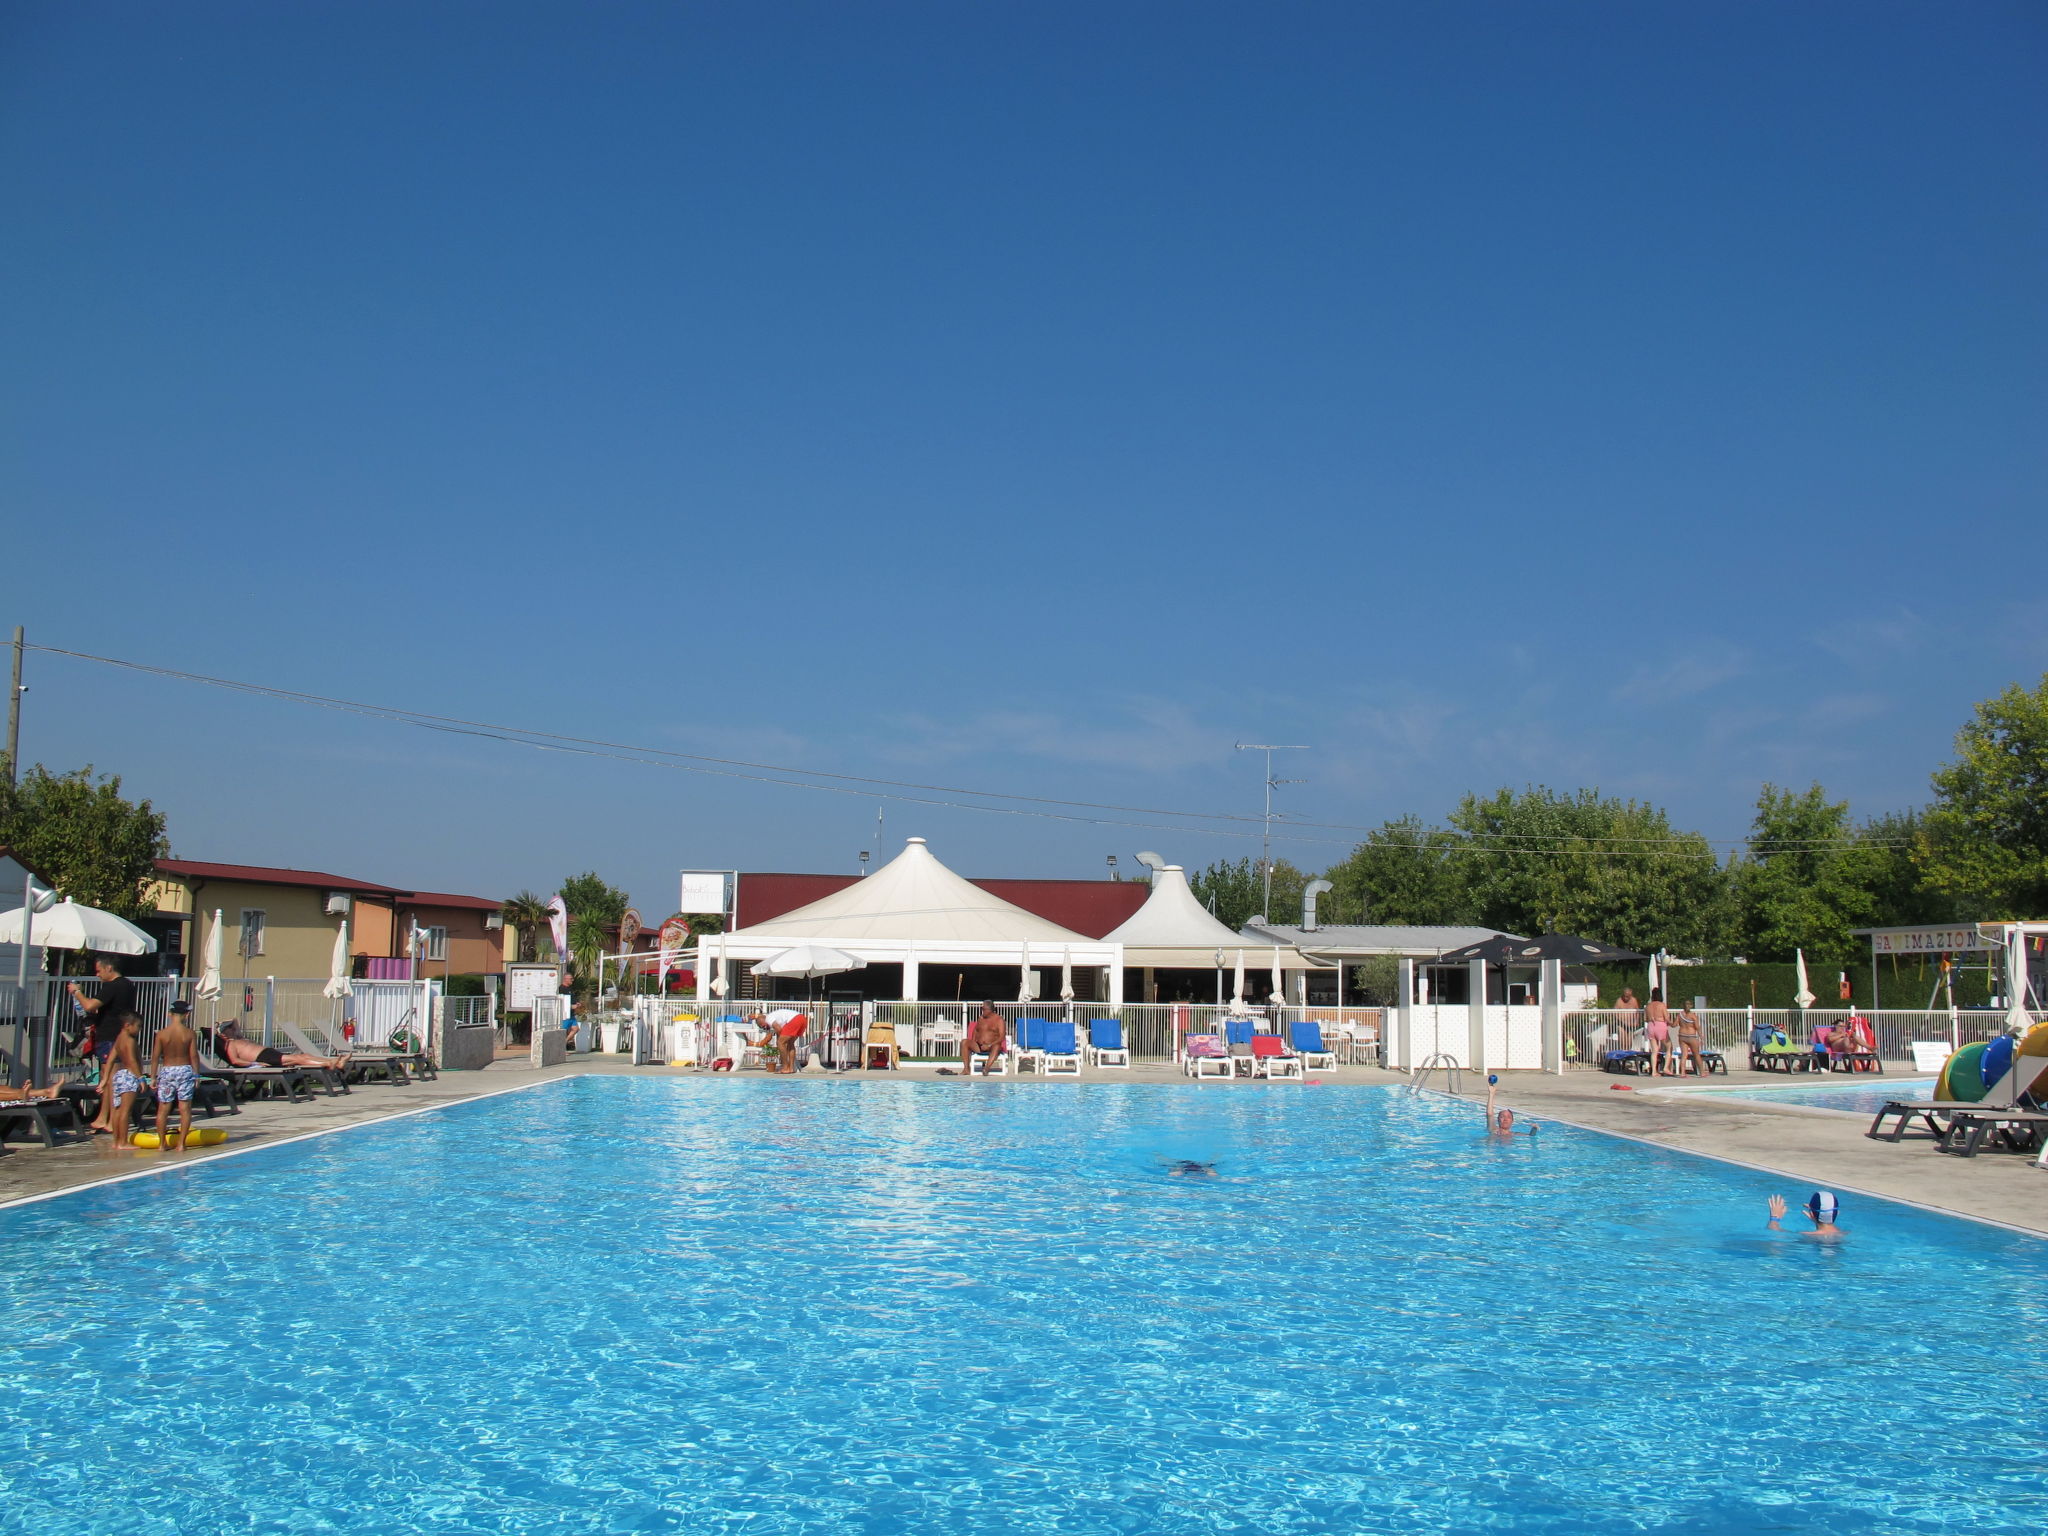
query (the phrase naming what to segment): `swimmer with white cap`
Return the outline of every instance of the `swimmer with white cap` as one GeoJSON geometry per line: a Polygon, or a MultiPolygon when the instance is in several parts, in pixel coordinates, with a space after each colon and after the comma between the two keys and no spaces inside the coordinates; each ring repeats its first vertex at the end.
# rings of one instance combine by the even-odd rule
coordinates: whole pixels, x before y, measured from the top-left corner
{"type": "MultiPolygon", "coordinates": [[[[1839,1228],[1840,1202],[1832,1192],[1814,1191],[1802,1207],[1802,1213],[1814,1224],[1813,1236],[1826,1240],[1836,1240],[1844,1235],[1839,1228]]],[[[1767,1226],[1773,1231],[1783,1231],[1780,1222],[1789,1209],[1783,1196],[1774,1194],[1769,1199],[1770,1219],[1767,1226]]]]}

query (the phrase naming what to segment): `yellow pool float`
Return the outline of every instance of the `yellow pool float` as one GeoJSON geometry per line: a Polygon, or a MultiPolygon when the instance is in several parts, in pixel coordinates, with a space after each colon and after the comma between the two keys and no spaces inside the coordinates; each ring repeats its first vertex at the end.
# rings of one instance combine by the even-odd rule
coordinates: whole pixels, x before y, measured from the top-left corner
{"type": "MultiPolygon", "coordinates": [[[[187,1147],[219,1145],[226,1142],[229,1136],[223,1127],[193,1127],[186,1139],[187,1147]]],[[[132,1138],[134,1146],[145,1149],[175,1148],[177,1144],[177,1132],[169,1131],[162,1139],[153,1129],[135,1132],[132,1138]]]]}

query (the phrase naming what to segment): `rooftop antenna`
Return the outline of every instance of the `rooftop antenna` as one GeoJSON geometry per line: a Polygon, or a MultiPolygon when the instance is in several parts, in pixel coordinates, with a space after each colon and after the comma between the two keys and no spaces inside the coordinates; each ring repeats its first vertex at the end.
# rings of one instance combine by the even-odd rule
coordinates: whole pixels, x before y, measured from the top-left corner
{"type": "Polygon", "coordinates": [[[1273,753],[1282,750],[1310,750],[1306,744],[1255,744],[1237,743],[1234,749],[1262,751],[1266,754],[1262,852],[1263,896],[1262,913],[1271,914],[1272,861],[1270,854],[1271,825],[1274,818],[1273,791],[1278,785],[1308,782],[1296,779],[1276,779],[1273,775],[1273,753]]]}

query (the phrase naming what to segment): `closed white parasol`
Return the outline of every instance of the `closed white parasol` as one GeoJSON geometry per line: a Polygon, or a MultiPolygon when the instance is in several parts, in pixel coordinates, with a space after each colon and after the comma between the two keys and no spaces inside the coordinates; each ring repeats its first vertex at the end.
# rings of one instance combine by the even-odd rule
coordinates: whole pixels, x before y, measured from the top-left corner
{"type": "Polygon", "coordinates": [[[195,998],[202,1001],[217,999],[221,994],[221,969],[223,950],[223,915],[221,909],[214,909],[208,937],[204,946],[202,975],[194,990],[195,998]]]}
{"type": "Polygon", "coordinates": [[[330,962],[330,977],[323,989],[323,993],[327,998],[339,1000],[354,995],[350,973],[349,927],[345,918],[339,927],[330,962]]]}

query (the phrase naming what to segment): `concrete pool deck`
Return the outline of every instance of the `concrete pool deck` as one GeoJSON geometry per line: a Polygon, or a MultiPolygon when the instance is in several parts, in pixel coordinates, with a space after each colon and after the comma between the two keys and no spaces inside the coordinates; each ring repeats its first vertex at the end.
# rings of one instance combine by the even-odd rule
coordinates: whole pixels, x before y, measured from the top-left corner
{"type": "MultiPolygon", "coordinates": [[[[1672,1092],[1673,1085],[1617,1078],[1582,1068],[1557,1077],[1533,1073],[1502,1074],[1501,1103],[1528,1120],[1552,1119],[1780,1173],[1794,1204],[1812,1186],[1883,1196],[2048,1235],[2048,1173],[2033,1166],[2033,1156],[1989,1150],[1970,1160],[1942,1155],[1922,1130],[1896,1144],[1867,1139],[1868,1117],[1672,1092]]],[[[297,1104],[264,1100],[245,1104],[241,1115],[206,1120],[230,1130],[227,1144],[183,1154],[111,1149],[104,1137],[50,1147],[10,1141],[0,1161],[0,1204],[259,1147],[575,1075],[699,1076],[690,1072],[587,1060],[539,1070],[509,1057],[481,1071],[443,1074],[434,1082],[358,1086],[348,1095],[297,1104]]],[[[1083,1081],[1178,1083],[1191,1092],[1236,1092],[1250,1084],[1188,1081],[1168,1063],[1140,1063],[1129,1071],[1086,1071],[1083,1081]]],[[[1341,1067],[1314,1076],[1329,1084],[1406,1084],[1409,1076],[1369,1067],[1341,1067]]],[[[1712,1080],[1712,1087],[1786,1087],[1784,1076],[1737,1071],[1712,1080]]],[[[1483,1077],[1466,1072],[1464,1098],[1483,1101],[1483,1077]]],[[[1048,1087],[1069,1079],[1009,1078],[1002,1081],[1048,1087]]],[[[941,1081],[928,1069],[908,1068],[903,1076],[941,1081]]]]}

